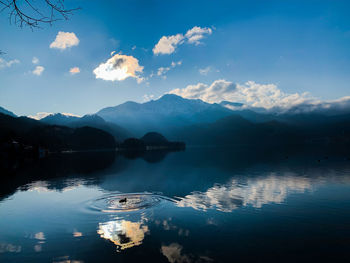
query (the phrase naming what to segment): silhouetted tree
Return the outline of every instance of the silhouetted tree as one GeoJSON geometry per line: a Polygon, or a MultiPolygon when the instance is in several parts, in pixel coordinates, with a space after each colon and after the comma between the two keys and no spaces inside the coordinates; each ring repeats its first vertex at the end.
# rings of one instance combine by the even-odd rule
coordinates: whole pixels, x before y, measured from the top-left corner
{"type": "MultiPolygon", "coordinates": [[[[47,24],[52,25],[53,22],[64,19],[67,20],[72,15],[74,11],[81,8],[66,8],[64,4],[64,0],[42,0],[38,1],[30,0],[0,0],[0,12],[4,13],[7,11],[10,24],[14,24],[20,27],[27,26],[32,29],[36,28],[40,28],[42,24],[47,24]]],[[[0,55],[4,55],[4,52],[0,50],[0,55]]]]}
{"type": "Polygon", "coordinates": [[[20,1],[16,0],[0,0],[0,4],[2,7],[0,10],[1,12],[8,11],[9,18],[9,22],[21,27],[25,26],[29,26],[31,29],[40,27],[41,24],[51,24],[56,21],[63,19],[67,20],[72,13],[80,8],[75,8],[69,9],[65,8],[64,0],[42,0],[38,2],[41,2],[44,4],[39,4],[35,1],[31,0],[24,0],[20,1]]]}

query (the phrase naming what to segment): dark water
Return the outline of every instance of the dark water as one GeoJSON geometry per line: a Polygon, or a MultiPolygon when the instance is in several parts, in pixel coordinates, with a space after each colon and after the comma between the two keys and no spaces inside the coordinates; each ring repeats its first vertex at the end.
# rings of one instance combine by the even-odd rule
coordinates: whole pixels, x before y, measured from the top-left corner
{"type": "Polygon", "coordinates": [[[134,156],[127,158],[110,152],[58,155],[28,165],[3,178],[0,190],[0,262],[228,262],[349,262],[350,258],[350,163],[345,154],[317,151],[298,153],[259,151],[248,149],[229,150],[213,148],[197,148],[180,152],[168,153],[158,152],[138,158],[134,156]]]}

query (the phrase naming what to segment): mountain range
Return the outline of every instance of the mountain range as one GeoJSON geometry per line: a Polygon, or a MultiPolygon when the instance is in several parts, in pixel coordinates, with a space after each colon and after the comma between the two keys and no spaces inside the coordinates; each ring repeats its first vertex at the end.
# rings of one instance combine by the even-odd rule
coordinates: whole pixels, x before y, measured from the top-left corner
{"type": "Polygon", "coordinates": [[[158,99],[143,103],[138,103],[130,101],[113,107],[104,108],[94,114],[81,117],[68,116],[59,113],[48,116],[40,120],[41,123],[66,126],[73,128],[88,126],[102,130],[113,135],[116,141],[120,142],[131,137],[139,138],[148,132],[157,132],[162,134],[170,140],[183,141],[189,144],[225,145],[236,144],[255,144],[259,143],[270,144],[297,143],[322,141],[327,142],[348,142],[350,137],[350,112],[345,106],[343,101],[341,105],[335,104],[315,104],[311,106],[301,105],[295,106],[287,110],[279,111],[248,107],[241,103],[224,101],[220,103],[210,104],[198,99],[186,99],[173,94],[167,94],[158,99]]]}

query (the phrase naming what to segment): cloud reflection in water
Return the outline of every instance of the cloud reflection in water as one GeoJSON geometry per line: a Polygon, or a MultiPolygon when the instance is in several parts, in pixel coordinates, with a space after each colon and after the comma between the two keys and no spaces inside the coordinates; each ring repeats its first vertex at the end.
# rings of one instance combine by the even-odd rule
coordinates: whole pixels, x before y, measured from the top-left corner
{"type": "Polygon", "coordinates": [[[228,184],[222,185],[216,184],[205,192],[194,192],[180,199],[176,204],[180,207],[191,207],[197,210],[215,209],[224,212],[230,212],[239,207],[251,205],[256,208],[260,208],[266,204],[275,203],[279,204],[283,202],[290,193],[301,193],[312,189],[312,184],[310,179],[302,177],[297,177],[292,174],[281,176],[279,176],[273,173],[268,176],[261,178],[250,178],[245,180],[231,179],[228,184]]]}
{"type": "Polygon", "coordinates": [[[149,231],[148,226],[144,225],[142,221],[138,222],[134,222],[125,220],[117,220],[113,221],[110,221],[99,224],[99,228],[97,232],[101,237],[111,241],[117,246],[117,251],[123,250],[132,247],[136,246],[141,245],[146,233],[150,232],[149,231]]]}

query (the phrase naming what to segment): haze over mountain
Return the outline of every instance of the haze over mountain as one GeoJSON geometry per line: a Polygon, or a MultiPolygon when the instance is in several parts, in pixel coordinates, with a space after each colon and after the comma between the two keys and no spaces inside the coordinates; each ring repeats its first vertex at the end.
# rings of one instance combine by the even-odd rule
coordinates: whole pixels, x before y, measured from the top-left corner
{"type": "Polygon", "coordinates": [[[157,131],[161,133],[168,133],[173,127],[184,126],[199,123],[203,123],[212,122],[218,119],[231,115],[233,111],[217,104],[210,104],[198,99],[199,100],[193,100],[185,99],[179,96],[171,94],[166,94],[157,100],[153,100],[145,103],[138,103],[129,101],[114,107],[108,107],[100,110],[96,114],[100,116],[107,121],[116,123],[140,136],[150,131],[157,131]]]}
{"type": "Polygon", "coordinates": [[[281,108],[276,108],[267,109],[248,106],[241,103],[224,101],[219,104],[213,104],[207,103],[199,99],[186,99],[173,94],[167,94],[157,100],[153,100],[145,103],[127,102],[114,107],[108,107],[103,109],[96,113],[104,119],[122,126],[140,136],[150,131],[157,131],[167,135],[174,135],[174,128],[184,127],[202,123],[211,123],[234,114],[238,115],[249,121],[256,123],[261,123],[271,121],[276,121],[286,123],[301,123],[305,121],[320,121],[327,116],[344,116],[339,118],[347,119],[346,114],[350,114],[350,100],[347,98],[340,101],[330,102],[323,102],[303,103],[287,109],[281,108]]]}
{"type": "Polygon", "coordinates": [[[268,143],[273,144],[312,141],[347,141],[349,136],[350,113],[349,98],[345,98],[339,101],[303,103],[286,109],[276,108],[269,109],[250,107],[242,103],[225,101],[211,104],[198,99],[188,99],[172,94],[167,94],[158,99],[143,103],[138,103],[129,101],[114,107],[109,107],[102,109],[95,114],[81,117],[69,116],[60,113],[50,115],[40,120],[41,123],[67,126],[73,128],[83,127],[87,126],[103,130],[113,135],[118,143],[130,137],[139,138],[149,132],[157,132],[172,140],[185,142],[189,144],[237,144],[268,143]]]}
{"type": "Polygon", "coordinates": [[[111,134],[115,137],[116,141],[120,142],[125,139],[132,136],[132,133],[121,127],[115,123],[107,122],[102,118],[95,114],[91,115],[84,115],[83,117],[69,116],[59,113],[51,114],[46,117],[41,119],[40,121],[47,124],[69,126],[67,127],[75,128],[87,126],[103,130],[111,134]]]}

